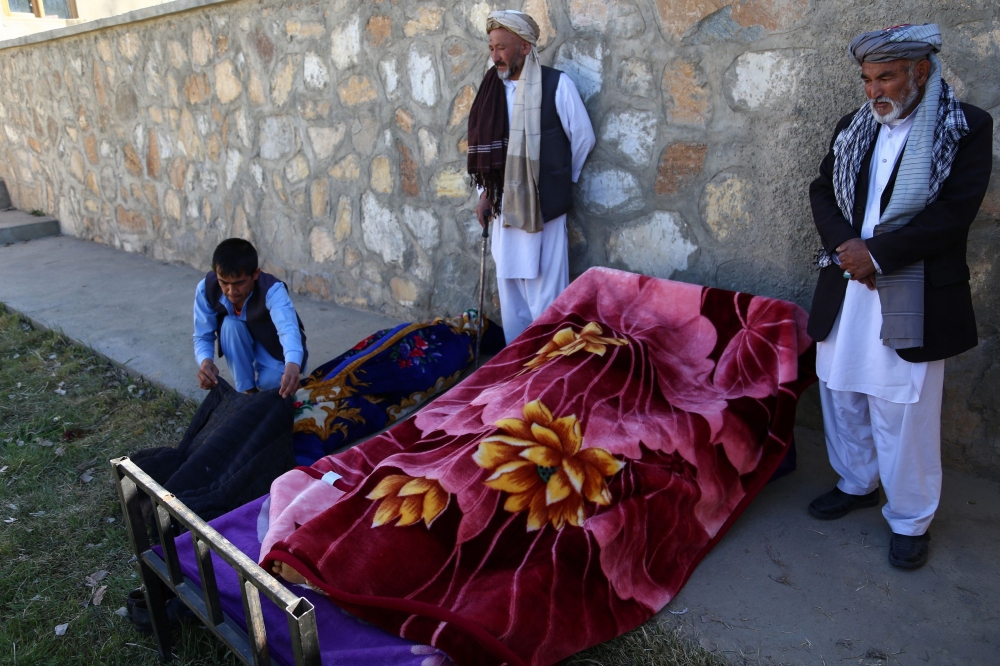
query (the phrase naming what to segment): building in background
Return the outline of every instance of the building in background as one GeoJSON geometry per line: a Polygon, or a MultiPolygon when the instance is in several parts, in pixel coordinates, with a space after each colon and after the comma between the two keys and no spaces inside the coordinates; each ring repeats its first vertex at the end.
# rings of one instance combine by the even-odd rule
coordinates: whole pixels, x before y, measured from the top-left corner
{"type": "Polygon", "coordinates": [[[0,0],[0,41],[34,33],[61,28],[92,20],[114,16],[138,9],[165,3],[171,0],[0,0]]]}

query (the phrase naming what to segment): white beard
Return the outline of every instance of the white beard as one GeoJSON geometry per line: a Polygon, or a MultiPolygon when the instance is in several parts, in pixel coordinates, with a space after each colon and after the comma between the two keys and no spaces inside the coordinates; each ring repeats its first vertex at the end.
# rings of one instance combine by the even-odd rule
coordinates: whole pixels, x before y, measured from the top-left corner
{"type": "Polygon", "coordinates": [[[910,86],[910,90],[902,101],[897,101],[887,96],[882,96],[873,100],[869,100],[869,107],[876,121],[881,124],[886,124],[897,120],[904,111],[909,108],[920,92],[911,77],[910,86]],[[876,112],[874,105],[879,102],[885,102],[891,104],[892,110],[888,113],[882,116],[876,112]]]}
{"type": "Polygon", "coordinates": [[[508,64],[506,69],[501,72],[498,68],[497,75],[502,81],[506,81],[510,79],[512,75],[515,75],[520,72],[524,62],[522,59],[522,62],[518,64],[508,64]]]}

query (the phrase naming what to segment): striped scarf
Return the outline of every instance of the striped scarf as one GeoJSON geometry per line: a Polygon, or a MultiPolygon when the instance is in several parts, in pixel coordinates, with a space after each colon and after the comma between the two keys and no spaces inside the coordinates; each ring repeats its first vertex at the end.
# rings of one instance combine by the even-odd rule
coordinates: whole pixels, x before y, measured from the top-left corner
{"type": "MultiPolygon", "coordinates": [[[[942,186],[949,174],[960,140],[969,130],[964,114],[950,87],[941,79],[939,62],[936,56],[929,55],[932,67],[923,98],[917,109],[904,151],[891,198],[874,231],[875,235],[890,232],[902,227],[938,197],[942,186]]],[[[924,290],[924,273],[922,260],[890,273],[877,276],[877,285],[883,318],[880,336],[884,344],[895,350],[923,346],[924,290]]],[[[837,204],[847,220],[852,220],[855,200],[855,185],[864,156],[881,127],[869,110],[863,108],[856,113],[849,126],[839,134],[834,144],[835,160],[833,178],[837,204]]]]}
{"type": "Polygon", "coordinates": [[[542,72],[536,48],[532,46],[531,51],[527,54],[515,93],[513,111],[510,121],[508,149],[504,180],[504,198],[503,215],[505,227],[514,227],[529,233],[541,232],[545,223],[541,214],[538,187],[540,168],[541,107],[542,99],[542,72]]]}
{"type": "Polygon", "coordinates": [[[500,212],[504,186],[504,175],[507,158],[508,134],[508,120],[505,88],[496,71],[492,66],[485,75],[472,105],[468,125],[468,155],[467,168],[474,185],[485,192],[490,202],[492,214],[500,212]]]}

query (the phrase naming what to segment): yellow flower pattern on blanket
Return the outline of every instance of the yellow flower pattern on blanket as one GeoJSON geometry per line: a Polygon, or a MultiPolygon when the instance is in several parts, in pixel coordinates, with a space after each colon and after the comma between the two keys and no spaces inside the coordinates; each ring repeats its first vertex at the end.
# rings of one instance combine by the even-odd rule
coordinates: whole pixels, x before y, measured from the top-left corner
{"type": "Polygon", "coordinates": [[[532,359],[525,363],[525,369],[521,373],[537,369],[550,360],[562,356],[569,356],[581,350],[601,356],[605,354],[608,345],[621,346],[629,344],[627,339],[603,336],[603,329],[596,322],[590,322],[578,333],[569,327],[559,330],[548,343],[543,346],[532,359]]]}
{"type": "Polygon", "coordinates": [[[296,403],[296,407],[302,410],[300,416],[293,422],[293,433],[312,433],[324,440],[330,438],[332,434],[339,432],[346,437],[348,433],[346,422],[359,423],[364,424],[365,420],[359,409],[346,406],[342,400],[335,400],[325,405],[296,403]]]}
{"type": "Polygon", "coordinates": [[[399,517],[396,527],[403,527],[412,525],[423,519],[428,529],[434,521],[447,507],[450,501],[450,495],[437,480],[419,477],[415,478],[407,475],[390,475],[383,478],[367,496],[367,499],[381,501],[372,523],[373,528],[387,524],[399,517]]]}
{"type": "Polygon", "coordinates": [[[479,466],[494,472],[484,483],[491,488],[509,493],[504,505],[505,510],[512,513],[528,510],[527,531],[539,530],[548,522],[558,531],[568,524],[580,527],[584,520],[584,499],[605,507],[611,502],[611,496],[605,478],[613,476],[625,465],[600,447],[582,449],[583,437],[581,424],[574,414],[555,419],[549,409],[538,399],[525,405],[522,409],[524,420],[513,418],[502,419],[495,424],[504,433],[484,438],[473,456],[479,466]]]}

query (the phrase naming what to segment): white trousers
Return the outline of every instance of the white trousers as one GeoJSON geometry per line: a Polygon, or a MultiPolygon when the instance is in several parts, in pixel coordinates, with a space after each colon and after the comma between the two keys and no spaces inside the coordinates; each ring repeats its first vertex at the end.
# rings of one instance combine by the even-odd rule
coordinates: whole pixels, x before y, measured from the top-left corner
{"type": "MultiPolygon", "coordinates": [[[[538,277],[532,279],[510,278],[498,278],[498,292],[503,328],[506,341],[508,345],[522,332],[569,286],[569,268],[567,236],[565,232],[561,234],[546,234],[542,242],[540,257],[540,267],[538,277]]],[[[546,226],[557,222],[551,221],[546,226]]],[[[561,223],[565,225],[565,217],[561,223]]]]}
{"type": "Polygon", "coordinates": [[[864,495],[878,488],[880,480],[888,501],[883,508],[883,515],[894,533],[912,536],[925,534],[932,520],[940,500],[942,473],[940,446],[940,423],[944,368],[944,360],[928,363],[927,373],[917,402],[910,404],[895,403],[862,393],[831,390],[824,381],[819,381],[826,442],[831,465],[841,478],[836,486],[843,492],[854,495],[864,495]]]}

